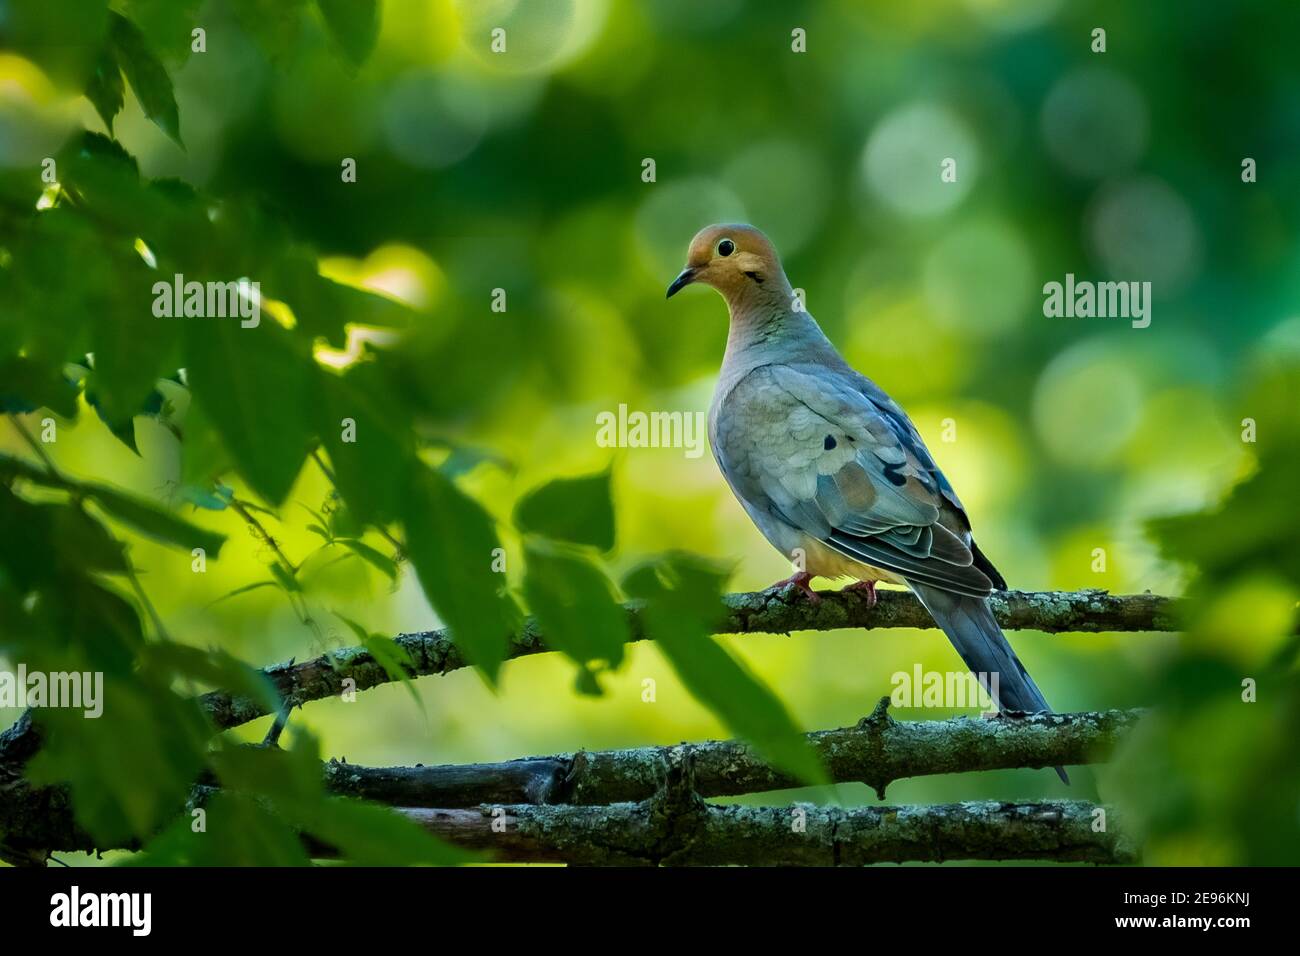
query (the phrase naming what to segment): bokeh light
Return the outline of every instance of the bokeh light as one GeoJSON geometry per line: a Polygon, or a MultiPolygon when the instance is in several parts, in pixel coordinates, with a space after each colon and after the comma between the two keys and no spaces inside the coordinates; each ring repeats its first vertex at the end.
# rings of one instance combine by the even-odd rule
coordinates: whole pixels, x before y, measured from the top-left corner
{"type": "Polygon", "coordinates": [[[923,266],[923,284],[927,302],[937,322],[977,338],[996,337],[1024,321],[1031,304],[1036,309],[1033,261],[1026,245],[1013,228],[1003,221],[974,221],[963,224],[944,234],[927,256],[923,266]]]}
{"type": "Polygon", "coordinates": [[[1100,469],[1111,465],[1123,450],[1140,421],[1144,391],[1140,376],[1118,340],[1109,337],[1083,341],[1064,350],[1045,367],[1035,387],[1033,401],[1033,420],[1039,440],[1057,461],[1081,469],[1100,469]]]}
{"type": "Polygon", "coordinates": [[[1146,103],[1135,85],[1121,74],[1105,67],[1087,66],[1068,74],[1055,83],[1043,104],[1041,116],[1042,133],[1049,154],[1064,169],[1077,177],[1098,178],[1131,168],[1142,156],[1148,142],[1149,124],[1146,103]]]}
{"type": "Polygon", "coordinates": [[[863,154],[862,167],[866,183],[875,199],[889,209],[907,216],[922,217],[938,215],[955,207],[963,200],[977,180],[980,168],[980,156],[975,138],[963,121],[945,107],[934,103],[920,102],[898,107],[882,118],[872,130],[863,154]],[[941,163],[946,159],[955,159],[957,173],[955,182],[945,182],[940,179],[941,163]]]}
{"type": "Polygon", "coordinates": [[[1141,176],[1108,185],[1095,197],[1087,217],[1087,235],[1090,246],[1110,277],[1127,281],[1150,281],[1154,296],[1167,299],[1176,293],[1195,276],[1202,264],[1203,244],[1200,230],[1190,206],[1169,184],[1155,177],[1141,176]]]}

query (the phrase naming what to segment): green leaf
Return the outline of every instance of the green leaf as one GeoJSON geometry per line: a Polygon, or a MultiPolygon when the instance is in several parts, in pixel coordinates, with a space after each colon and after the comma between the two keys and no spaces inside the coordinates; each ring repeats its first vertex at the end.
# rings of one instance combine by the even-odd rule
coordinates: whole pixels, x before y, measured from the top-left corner
{"type": "Polygon", "coordinates": [[[45,728],[45,745],[27,767],[28,778],[39,785],[67,783],[71,790],[73,808],[77,821],[103,845],[117,845],[129,838],[149,838],[176,814],[201,768],[210,729],[195,701],[180,697],[163,687],[131,677],[119,679],[106,675],[102,685],[102,715],[88,720],[80,709],[50,708],[35,710],[35,717],[45,728]]]}
{"type": "Polygon", "coordinates": [[[317,0],[318,6],[333,38],[352,62],[359,65],[367,58],[374,46],[379,30],[379,0],[317,0]]]}
{"type": "Polygon", "coordinates": [[[252,747],[225,740],[220,748],[210,754],[210,763],[224,788],[273,799],[279,810],[293,817],[315,805],[324,796],[318,742],[310,732],[295,726],[290,748],[252,747]]]}
{"type": "Polygon", "coordinates": [[[85,90],[85,94],[95,107],[110,133],[112,133],[114,117],[122,108],[124,100],[124,88],[122,75],[112,45],[106,43],[85,90]]]}
{"type": "Polygon", "coordinates": [[[105,422],[110,431],[116,438],[136,455],[141,456],[135,436],[135,430],[134,415],[121,423],[113,424],[105,422]]]}
{"type": "Polygon", "coordinates": [[[281,704],[278,692],[263,672],[219,649],[202,649],[169,642],[159,642],[147,646],[141,656],[142,668],[163,676],[179,676],[199,681],[217,689],[227,690],[236,695],[253,699],[272,712],[278,710],[281,704]]]}
{"type": "Polygon", "coordinates": [[[604,552],[612,549],[615,539],[614,513],[611,495],[611,471],[607,470],[598,474],[574,478],[558,479],[531,491],[515,506],[514,523],[522,531],[540,534],[557,540],[593,546],[604,552]]]}
{"type": "Polygon", "coordinates": [[[77,482],[62,476],[53,475],[25,460],[0,452],[0,477],[18,477],[46,487],[59,489],[89,498],[114,517],[148,537],[186,549],[201,547],[211,558],[216,556],[225,540],[224,535],[201,528],[149,502],[102,484],[77,482]]]}
{"type": "Polygon", "coordinates": [[[156,391],[156,381],[166,369],[176,367],[175,349],[184,319],[155,317],[152,312],[152,288],[158,274],[150,269],[136,255],[118,263],[112,298],[93,314],[91,339],[94,363],[87,388],[93,390],[99,411],[107,422],[126,422],[144,408],[156,391]]]}
{"type": "MultiPolygon", "coordinates": [[[[90,328],[87,317],[104,302],[119,298],[117,270],[125,265],[144,269],[144,263],[134,246],[137,238],[142,238],[155,249],[163,249],[173,242],[155,243],[152,234],[180,214],[173,199],[141,179],[136,161],[117,141],[99,133],[87,131],[71,139],[57,156],[60,183],[78,205],[58,207],[51,211],[64,211],[74,225],[58,237],[65,244],[94,243],[94,257],[67,264],[67,293],[77,293],[84,309],[76,318],[90,328]],[[86,236],[80,238],[73,229],[85,230],[86,236]],[[81,210],[94,210],[92,219],[81,210]]],[[[145,315],[153,319],[151,301],[145,315]]],[[[185,210],[193,217],[195,210],[185,210]]]]}
{"type": "MultiPolygon", "coordinates": [[[[1236,487],[1220,506],[1207,512],[1158,518],[1148,522],[1151,532],[1160,544],[1162,554],[1168,558],[1193,564],[1206,576],[1216,578],[1232,577],[1255,568],[1264,572],[1280,573],[1300,586],[1300,550],[1294,546],[1300,526],[1294,509],[1278,509],[1278,503],[1293,499],[1295,495],[1295,475],[1291,467],[1266,466],[1236,487]]],[[[1300,447],[1289,457],[1292,463],[1300,459],[1300,447]]]]}
{"type": "Polygon", "coordinates": [[[632,596],[646,600],[645,618],[647,630],[692,695],[722,720],[733,732],[750,740],[769,762],[813,785],[827,782],[827,774],[777,696],[711,637],[721,610],[721,593],[730,573],[693,556],[674,553],[632,571],[624,581],[624,589],[632,596]]]}
{"type": "MultiPolygon", "coordinates": [[[[41,469],[22,460],[0,454],[0,525],[5,533],[0,538],[0,580],[15,585],[20,594],[46,586],[56,585],[67,569],[55,532],[57,521],[54,513],[67,505],[44,502],[31,502],[11,492],[8,482],[15,477],[42,477],[41,469]]],[[[71,569],[74,574],[80,572],[76,564],[71,569]]]]}
{"type": "Polygon", "coordinates": [[[350,864],[367,866],[458,865],[480,861],[481,857],[439,841],[415,823],[390,808],[349,799],[335,797],[325,799],[306,823],[308,829],[315,838],[338,849],[342,857],[350,864]]]}
{"type": "Polygon", "coordinates": [[[499,544],[490,516],[475,502],[463,494],[444,475],[421,465],[414,465],[403,521],[408,551],[426,597],[450,630],[451,636],[466,657],[494,685],[517,622],[517,610],[503,592],[506,579],[492,567],[499,556],[499,544]]]}
{"type": "Polygon", "coordinates": [[[410,327],[417,316],[409,307],[388,297],[340,283],[320,275],[315,255],[299,249],[293,249],[287,252],[281,252],[273,266],[268,285],[273,288],[275,296],[290,306],[303,332],[314,337],[322,337],[334,348],[346,348],[348,325],[358,325],[399,328],[410,327]]]}
{"type": "Polygon", "coordinates": [[[425,714],[424,704],[414,686],[410,670],[413,666],[413,662],[405,648],[382,635],[369,634],[359,623],[335,611],[335,615],[346,624],[391,680],[401,682],[405,687],[420,711],[425,714]]]}
{"type": "Polygon", "coordinates": [[[334,538],[354,538],[365,533],[365,528],[351,509],[341,497],[335,496],[336,505],[329,514],[328,529],[334,538]]]}
{"type": "MultiPolygon", "coordinates": [[[[529,543],[525,547],[526,566],[523,588],[529,607],[538,619],[547,646],[563,652],[586,670],[596,661],[604,662],[611,668],[617,667],[622,661],[629,634],[626,612],[615,600],[611,584],[599,567],[583,556],[529,543]]],[[[591,690],[594,681],[580,685],[591,690]]]]}
{"type": "Polygon", "coordinates": [[[85,569],[110,573],[126,573],[128,569],[122,544],[112,537],[104,527],[75,505],[53,506],[53,532],[58,545],[70,567],[80,566],[85,569]]]}
{"type": "Polygon", "coordinates": [[[181,443],[181,480],[184,484],[205,487],[230,467],[230,457],[202,403],[190,393],[190,400],[179,427],[181,443]]]}
{"type": "Polygon", "coordinates": [[[481,464],[488,463],[512,473],[517,470],[513,464],[503,456],[493,450],[477,446],[451,442],[444,439],[436,439],[430,443],[450,448],[450,453],[439,465],[439,470],[451,478],[456,479],[476,468],[481,464]]]}
{"type": "Polygon", "coordinates": [[[65,489],[71,487],[65,480],[47,471],[41,466],[35,463],[4,452],[0,452],[0,478],[4,478],[6,482],[15,478],[24,479],[48,487],[65,489]]]}
{"type": "MultiPolygon", "coordinates": [[[[396,580],[398,573],[398,568],[395,562],[386,555],[362,541],[354,539],[337,539],[337,543],[347,548],[392,580],[396,580]]],[[[327,536],[323,529],[318,529],[322,536],[327,536]]]]}
{"type": "Polygon", "coordinates": [[[422,708],[422,702],[415,692],[409,670],[413,665],[408,653],[399,645],[381,635],[367,635],[362,640],[363,645],[390,678],[401,682],[407,686],[416,702],[422,708]]]}
{"type": "Polygon", "coordinates": [[[363,522],[381,525],[393,521],[400,515],[409,461],[415,456],[409,419],[377,362],[369,361],[352,365],[342,376],[321,372],[316,404],[318,432],[328,452],[334,480],[354,515],[363,522]]]}
{"type": "MultiPolygon", "coordinates": [[[[122,574],[128,570],[122,546],[100,523],[83,511],[78,503],[28,502],[13,495],[5,488],[0,517],[8,518],[3,538],[4,550],[0,552],[0,567],[12,563],[17,580],[35,581],[29,574],[49,574],[49,580],[56,582],[64,575],[77,574],[85,570],[122,574]]],[[[0,480],[19,476],[32,479],[42,484],[51,484],[45,472],[18,459],[2,456],[0,460],[0,480]]]]}
{"type": "Polygon", "coordinates": [[[280,582],[272,580],[265,580],[252,583],[238,587],[213,600],[208,606],[210,607],[230,598],[268,587],[280,587],[280,582]]]}
{"type": "Polygon", "coordinates": [[[265,500],[277,506],[287,497],[309,449],[315,412],[316,366],[304,347],[265,315],[256,327],[243,328],[239,320],[215,318],[189,319],[186,325],[186,366],[189,385],[245,480],[265,500]]]}
{"type": "Polygon", "coordinates": [[[182,62],[190,56],[193,39],[190,31],[196,26],[205,25],[198,20],[197,15],[202,4],[201,0],[118,0],[115,4],[144,34],[152,48],[167,62],[182,62]]]}
{"type": "Polygon", "coordinates": [[[243,794],[221,791],[214,794],[204,805],[205,829],[194,833],[191,815],[184,814],[163,832],[149,842],[142,852],[124,861],[123,866],[211,867],[264,866],[305,867],[311,863],[297,832],[282,819],[256,800],[243,794]]]}
{"type": "Polygon", "coordinates": [[[65,418],[75,418],[77,411],[77,389],[63,377],[61,369],[20,356],[0,359],[0,413],[27,413],[43,407],[65,418]]]}
{"type": "Polygon", "coordinates": [[[112,420],[106,414],[97,394],[89,390],[85,392],[86,401],[90,405],[116,438],[138,456],[140,453],[136,442],[134,428],[134,418],[138,414],[160,419],[165,399],[155,387],[146,400],[143,407],[119,420],[112,420]]]}
{"type": "Polygon", "coordinates": [[[75,515],[73,505],[25,502],[0,481],[0,597],[0,647],[10,660],[25,662],[31,670],[98,671],[121,676],[130,674],[143,637],[136,608],[106,582],[91,575],[95,571],[120,571],[122,563],[112,544],[75,515]],[[78,551],[78,547],[92,549],[89,554],[78,551]]]}
{"type": "Polygon", "coordinates": [[[151,503],[100,484],[82,484],[80,488],[108,513],[147,537],[188,550],[201,547],[209,558],[216,558],[226,538],[222,534],[199,527],[151,503]]]}
{"type": "Polygon", "coordinates": [[[412,823],[387,810],[351,800],[324,796],[318,743],[311,734],[299,729],[294,734],[292,746],[287,750],[232,745],[214,753],[212,763],[225,787],[266,798],[287,823],[340,851],[349,862],[374,865],[443,864],[466,862],[475,858],[441,843],[412,823]]]}
{"type": "Polygon", "coordinates": [[[164,66],[151,50],[145,37],[133,23],[116,12],[110,11],[109,33],[120,65],[146,116],[177,144],[182,146],[179,115],[174,96],[172,82],[164,66]]]}
{"type": "Polygon", "coordinates": [[[1300,533],[1300,509],[1279,506],[1283,502],[1294,502],[1296,462],[1300,462],[1300,421],[1295,414],[1297,397],[1300,393],[1300,365],[1295,358],[1281,357],[1254,370],[1248,395],[1242,401],[1243,407],[1251,408],[1259,429],[1258,470],[1231,490],[1219,505],[1199,513],[1156,518],[1147,525],[1165,557],[1196,566],[1203,580],[1214,580],[1215,588],[1195,588],[1190,592],[1194,600],[1232,580],[1250,574],[1285,577],[1294,587],[1300,587],[1300,551],[1294,544],[1300,533]]]}
{"type": "Polygon", "coordinates": [[[181,496],[184,501],[200,509],[212,511],[225,511],[228,506],[228,501],[220,496],[205,488],[194,485],[186,485],[181,488],[181,496]]]}
{"type": "Polygon", "coordinates": [[[79,88],[84,84],[92,70],[105,34],[107,5],[101,0],[46,0],[42,2],[15,2],[9,0],[0,4],[0,32],[3,36],[3,46],[6,51],[14,50],[37,64],[57,81],[79,88]]]}

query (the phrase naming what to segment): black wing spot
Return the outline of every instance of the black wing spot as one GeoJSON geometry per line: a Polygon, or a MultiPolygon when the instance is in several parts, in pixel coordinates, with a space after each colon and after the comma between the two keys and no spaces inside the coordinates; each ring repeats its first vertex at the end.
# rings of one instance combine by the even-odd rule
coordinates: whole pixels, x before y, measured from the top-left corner
{"type": "Polygon", "coordinates": [[[828,434],[825,436],[823,448],[828,451],[837,447],[837,443],[834,437],[828,434]]]}
{"type": "Polygon", "coordinates": [[[905,462],[898,463],[888,463],[884,465],[883,470],[885,477],[894,485],[900,487],[906,483],[907,477],[897,472],[904,466],[905,462]]]}

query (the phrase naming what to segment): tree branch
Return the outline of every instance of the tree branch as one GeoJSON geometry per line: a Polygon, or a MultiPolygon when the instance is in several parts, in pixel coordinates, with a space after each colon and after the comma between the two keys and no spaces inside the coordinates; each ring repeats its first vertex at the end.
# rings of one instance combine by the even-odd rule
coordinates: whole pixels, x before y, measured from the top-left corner
{"type": "MultiPolygon", "coordinates": [[[[843,628],[934,628],[932,617],[909,591],[878,590],[878,603],[872,608],[860,592],[824,592],[815,606],[790,589],[725,595],[719,610],[718,634],[788,633],[799,630],[831,630],[843,628]]],[[[1173,631],[1179,628],[1178,613],[1182,600],[1149,594],[1113,595],[1097,589],[1074,592],[999,592],[991,597],[995,615],[1004,628],[1059,632],[1173,631]]],[[[291,661],[263,669],[289,707],[340,694],[345,678],[353,680],[357,691],[391,682],[389,673],[362,647],[347,647],[298,664],[291,661]]],[[[413,677],[445,674],[468,665],[444,629],[399,635],[394,641],[406,651],[413,663],[408,674],[413,677]]],[[[270,713],[262,702],[216,690],[200,698],[210,718],[220,730],[237,726],[270,713]]],[[[549,651],[534,621],[528,618],[519,634],[512,636],[507,656],[511,659],[549,651]]],[[[629,642],[645,640],[639,604],[628,603],[629,642]]]]}
{"type": "MultiPolygon", "coordinates": [[[[667,762],[687,759],[693,764],[695,791],[706,798],[798,788],[802,782],[769,766],[742,741],[726,740],[596,752],[579,752],[485,764],[373,768],[332,760],[325,765],[326,786],[334,793],[402,807],[466,808],[483,804],[590,805],[643,800],[655,794],[661,767],[667,762]]],[[[1001,715],[993,719],[961,717],[934,721],[896,721],[887,714],[885,697],[874,713],[853,727],[805,734],[834,783],[861,782],[872,788],[883,801],[887,785],[902,778],[948,773],[1075,765],[1104,761],[1144,713],[1138,709],[1069,714],[1001,715]]]]}
{"type": "MultiPolygon", "coordinates": [[[[632,855],[646,825],[632,804],[665,800],[667,768],[690,768],[685,812],[697,815],[699,798],[798,788],[801,782],[769,766],[741,741],[730,740],[529,758],[493,764],[429,767],[368,768],[333,760],[322,766],[327,789],[336,795],[387,804],[466,845],[506,852],[506,859],[549,859],[560,849],[534,837],[564,824],[578,827],[582,863],[602,848],[632,855]],[[492,830],[490,804],[517,823],[511,840],[492,830]],[[599,811],[558,816],[525,812],[525,808],[595,808],[599,811]],[[620,843],[597,840],[603,827],[614,827],[620,843]],[[487,835],[477,832],[487,813],[487,835]]],[[[805,735],[822,759],[833,782],[864,782],[883,800],[886,785],[901,778],[933,774],[1082,764],[1105,760],[1142,715],[1140,710],[1069,714],[1001,715],[992,719],[961,717],[938,721],[896,721],[888,715],[885,697],[873,713],[852,727],[805,735]]],[[[41,740],[16,725],[0,737],[0,830],[12,838],[1,854],[13,861],[38,862],[47,850],[102,850],[76,824],[66,787],[32,787],[18,772],[6,773],[5,763],[21,765],[41,740]]],[[[980,859],[1008,858],[1102,859],[1115,848],[1104,842],[1082,840],[1082,857],[1065,845],[1014,837],[1007,857],[986,857],[969,826],[992,816],[966,817],[949,808],[891,808],[873,817],[869,811],[808,810],[828,830],[893,826],[894,814],[925,813],[898,833],[853,837],[861,846],[845,853],[920,853],[917,833],[933,832],[952,859],[951,846],[980,859]],[[959,823],[964,837],[955,843],[950,838],[959,823]],[[1053,845],[1067,853],[1063,858],[1048,852],[1053,845]]],[[[720,852],[731,829],[756,828],[783,847],[777,831],[790,825],[791,809],[763,809],[709,808],[711,853],[720,852]]],[[[785,849],[814,861],[827,851],[825,842],[791,844],[785,849]]],[[[1022,807],[1014,818],[1036,820],[1022,807]]],[[[1077,837],[1077,813],[1067,829],[1077,837]]],[[[641,845],[639,861],[651,861],[641,845]]],[[[696,862],[694,849],[682,862],[696,862]]],[[[659,841],[655,852],[668,855],[659,841]]]]}
{"type": "Polygon", "coordinates": [[[402,809],[402,813],[438,837],[465,848],[484,851],[499,862],[557,862],[585,865],[647,865],[854,866],[891,862],[942,862],[950,860],[1042,860],[1118,864],[1135,862],[1136,850],[1115,824],[1114,811],[1081,801],[1052,801],[1040,803],[967,802],[952,805],[845,808],[798,804],[788,807],[721,806],[702,803],[668,812],[658,800],[598,807],[516,805],[473,809],[402,809]],[[1097,832],[1094,821],[1106,819],[1106,830],[1097,832]]]}
{"type": "MultiPolygon", "coordinates": [[[[856,866],[879,863],[1046,859],[1059,862],[1134,863],[1138,852],[1118,824],[1114,810],[1080,801],[1048,801],[1040,803],[970,802],[950,805],[846,808],[801,804],[784,807],[718,806],[702,800],[695,752],[674,749],[662,754],[653,771],[655,790],[649,799],[598,806],[484,805],[470,809],[403,807],[398,811],[440,838],[467,849],[485,851],[497,862],[554,862],[584,865],[661,865],[856,866]]],[[[883,705],[868,719],[884,726],[888,720],[883,705]]]]}

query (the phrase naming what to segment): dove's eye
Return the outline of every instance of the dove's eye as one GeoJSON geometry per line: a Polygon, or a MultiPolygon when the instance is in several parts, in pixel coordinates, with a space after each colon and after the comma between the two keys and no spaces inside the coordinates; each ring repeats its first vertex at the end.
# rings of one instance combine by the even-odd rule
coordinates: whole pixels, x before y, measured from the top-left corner
{"type": "Polygon", "coordinates": [[[717,254],[722,257],[729,257],[735,250],[735,244],[730,238],[725,238],[720,240],[717,246],[717,254]]]}

